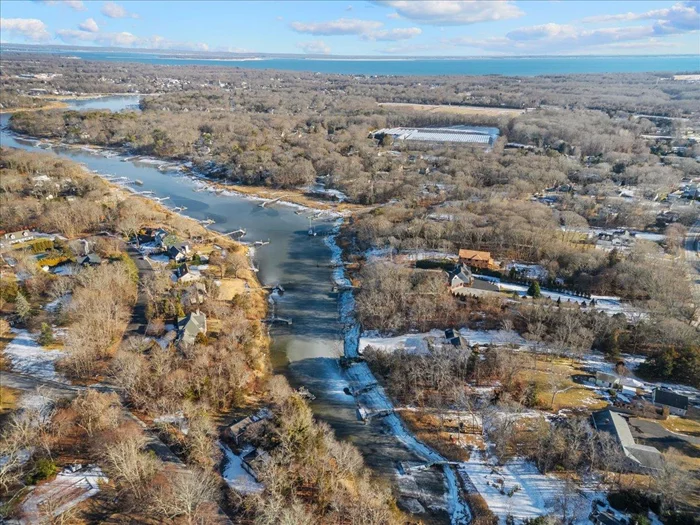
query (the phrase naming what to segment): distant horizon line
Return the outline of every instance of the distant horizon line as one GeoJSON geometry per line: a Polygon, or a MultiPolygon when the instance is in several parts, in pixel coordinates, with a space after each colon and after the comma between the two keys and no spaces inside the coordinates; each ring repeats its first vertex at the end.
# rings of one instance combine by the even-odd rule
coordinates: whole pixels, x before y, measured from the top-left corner
{"type": "MultiPolygon", "coordinates": [[[[345,59],[356,60],[384,60],[388,61],[405,60],[454,60],[477,59],[523,59],[532,58],[543,59],[566,58],[632,58],[655,57],[696,57],[700,58],[700,54],[692,53],[650,54],[560,54],[538,55],[379,55],[310,54],[300,53],[250,52],[218,51],[137,48],[86,46],[79,46],[67,44],[25,44],[5,42],[0,42],[0,47],[12,47],[39,50],[45,49],[70,50],[81,52],[110,52],[145,53],[165,55],[198,57],[209,56],[218,56],[249,58],[288,58],[292,59],[331,60],[345,59]]],[[[698,66],[700,70],[700,61],[698,66]]]]}

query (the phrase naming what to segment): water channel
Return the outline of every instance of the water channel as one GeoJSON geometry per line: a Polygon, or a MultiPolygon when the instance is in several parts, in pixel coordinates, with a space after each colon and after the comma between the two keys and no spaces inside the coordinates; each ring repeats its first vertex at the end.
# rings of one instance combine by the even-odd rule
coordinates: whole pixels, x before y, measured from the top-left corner
{"type": "MultiPolygon", "coordinates": [[[[276,372],[284,374],[294,387],[305,385],[316,397],[311,406],[316,416],[330,425],[339,438],[352,442],[360,449],[368,465],[381,477],[388,480],[394,480],[398,461],[421,461],[407,436],[396,432],[396,421],[390,426],[378,419],[366,424],[358,420],[355,399],[342,391],[349,384],[337,358],[343,355],[344,327],[340,319],[338,293],[333,291],[332,254],[327,235],[335,228],[336,218],[315,220],[316,237],[308,236],[310,211],[279,203],[261,207],[257,201],[227,192],[220,194],[207,190],[201,182],[176,169],[158,169],[157,165],[120,156],[107,156],[103,153],[85,148],[54,146],[46,151],[74,161],[103,176],[126,177],[144,182],[137,191],[152,191],[156,197],[169,199],[164,203],[171,207],[187,207],[183,214],[198,220],[213,219],[212,229],[223,232],[244,228],[247,232],[245,241],[269,240],[271,244],[255,248],[254,261],[259,270],[259,279],[265,285],[281,284],[286,292],[275,300],[277,316],[293,319],[292,326],[274,325],[272,329],[271,361],[276,372]]],[[[108,109],[115,111],[137,108],[138,97],[121,96],[69,102],[70,109],[108,109]]],[[[439,501],[445,489],[440,471],[428,471],[414,475],[417,485],[416,489],[430,500],[439,501]]],[[[8,130],[9,115],[0,115],[0,144],[5,147],[13,147],[36,151],[43,147],[37,140],[20,138],[8,130]]]]}

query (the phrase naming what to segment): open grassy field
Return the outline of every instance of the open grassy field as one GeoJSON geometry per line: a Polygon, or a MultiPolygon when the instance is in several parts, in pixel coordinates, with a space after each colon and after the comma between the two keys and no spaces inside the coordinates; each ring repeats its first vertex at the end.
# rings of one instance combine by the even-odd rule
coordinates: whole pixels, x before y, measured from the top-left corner
{"type": "Polygon", "coordinates": [[[605,407],[609,403],[597,394],[595,390],[588,388],[574,381],[575,376],[584,374],[574,361],[564,358],[549,358],[545,356],[534,356],[529,362],[530,367],[519,371],[518,378],[527,383],[534,382],[538,387],[537,401],[539,406],[556,412],[562,409],[594,411],[605,407]],[[552,396],[555,390],[560,390],[554,397],[554,402],[552,405],[552,396]]]}
{"type": "Polygon", "coordinates": [[[465,115],[478,115],[497,116],[514,117],[524,113],[525,111],[521,109],[474,106],[433,105],[427,104],[401,103],[378,103],[378,105],[389,108],[406,109],[422,112],[437,113],[447,113],[465,115]]]}

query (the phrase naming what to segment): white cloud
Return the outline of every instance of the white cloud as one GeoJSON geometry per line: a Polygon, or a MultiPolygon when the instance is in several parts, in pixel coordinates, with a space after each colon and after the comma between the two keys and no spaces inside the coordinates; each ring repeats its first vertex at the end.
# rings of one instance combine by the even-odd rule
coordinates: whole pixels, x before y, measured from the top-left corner
{"type": "Polygon", "coordinates": [[[110,18],[140,18],[137,14],[128,12],[125,8],[120,5],[113,2],[106,2],[101,9],[101,13],[110,18]]]}
{"type": "Polygon", "coordinates": [[[367,40],[388,41],[397,41],[410,39],[421,34],[422,30],[416,27],[410,28],[402,28],[387,30],[374,31],[363,35],[363,38],[367,40]]]}
{"type": "Polygon", "coordinates": [[[79,0],[38,0],[43,4],[51,6],[65,6],[70,8],[76,11],[83,11],[87,10],[86,6],[84,5],[83,1],[79,0]]]}
{"type": "Polygon", "coordinates": [[[504,36],[479,39],[464,37],[443,40],[443,44],[476,48],[488,51],[509,54],[539,53],[546,54],[561,54],[583,49],[598,48],[604,51],[606,46],[642,48],[646,46],[655,46],[660,37],[676,34],[699,31],[697,26],[689,30],[684,30],[677,26],[660,26],[659,24],[601,28],[589,30],[583,30],[573,25],[551,23],[534,26],[524,27],[511,31],[504,36]]]}
{"type": "Polygon", "coordinates": [[[363,40],[394,41],[410,39],[421,34],[422,30],[416,27],[388,29],[379,29],[385,26],[383,22],[371,20],[349,19],[343,18],[324,22],[312,22],[308,23],[298,22],[294,22],[290,25],[293,30],[300,33],[305,33],[317,36],[326,36],[353,35],[360,36],[363,40]]]}
{"type": "Polygon", "coordinates": [[[671,8],[652,10],[640,13],[636,13],[630,12],[621,14],[592,16],[582,20],[583,23],[605,23],[623,21],[621,22],[644,20],[656,20],[654,27],[659,34],[684,32],[696,30],[700,29],[700,2],[694,1],[695,2],[676,3],[671,8]]]}
{"type": "Polygon", "coordinates": [[[466,25],[480,22],[512,19],[521,17],[524,13],[518,8],[512,0],[497,0],[493,1],[471,0],[374,0],[377,4],[393,8],[401,17],[425,24],[434,25],[466,25]]]}
{"type": "Polygon", "coordinates": [[[56,32],[56,36],[65,43],[91,43],[97,45],[111,47],[130,47],[152,49],[170,49],[200,51],[209,51],[208,45],[204,43],[180,41],[176,41],[170,40],[158,35],[154,35],[149,37],[140,37],[128,32],[94,32],[79,30],[64,29],[56,32]]]}
{"type": "Polygon", "coordinates": [[[290,25],[293,30],[300,33],[305,33],[313,35],[333,36],[334,35],[361,35],[380,28],[383,24],[378,21],[342,18],[340,19],[324,22],[313,22],[309,23],[297,22],[292,22],[290,25]]]}
{"type": "Polygon", "coordinates": [[[301,42],[296,45],[306,53],[311,54],[330,54],[331,48],[324,42],[320,40],[314,40],[316,41],[301,42]]]}
{"type": "Polygon", "coordinates": [[[6,18],[0,18],[0,32],[14,36],[18,36],[24,39],[25,41],[38,42],[49,40],[51,37],[48,31],[45,23],[38,19],[6,18]]]}
{"type": "Polygon", "coordinates": [[[83,30],[88,32],[95,33],[99,32],[99,26],[93,18],[88,18],[83,22],[79,25],[79,29],[83,30]]]}

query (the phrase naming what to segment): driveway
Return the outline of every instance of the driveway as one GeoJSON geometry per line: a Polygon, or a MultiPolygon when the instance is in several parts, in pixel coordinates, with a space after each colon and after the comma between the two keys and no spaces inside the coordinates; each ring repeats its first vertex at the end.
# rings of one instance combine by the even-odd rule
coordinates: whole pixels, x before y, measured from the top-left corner
{"type": "MultiPolygon", "coordinates": [[[[146,329],[148,322],[146,315],[147,297],[139,285],[138,296],[132,312],[132,317],[126,331],[131,335],[145,335],[146,329]]],[[[133,247],[129,245],[127,252],[129,256],[135,264],[138,271],[139,283],[143,283],[145,278],[149,275],[153,275],[154,270],[149,261],[133,247]]]]}
{"type": "Polygon", "coordinates": [[[656,422],[649,420],[634,418],[630,418],[629,423],[633,436],[635,440],[639,439],[642,444],[654,446],[662,452],[666,452],[672,448],[680,451],[687,456],[696,457],[700,457],[700,438],[671,432],[666,429],[656,422]]]}

